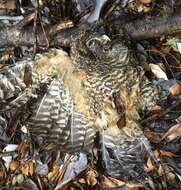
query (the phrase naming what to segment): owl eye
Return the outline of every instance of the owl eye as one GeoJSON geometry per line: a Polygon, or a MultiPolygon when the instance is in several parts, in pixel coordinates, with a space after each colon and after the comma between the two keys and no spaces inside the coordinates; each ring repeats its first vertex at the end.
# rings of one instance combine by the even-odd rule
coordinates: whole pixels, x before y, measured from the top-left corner
{"type": "Polygon", "coordinates": [[[95,39],[91,39],[86,42],[86,46],[91,49],[94,45],[95,47],[95,39]]]}

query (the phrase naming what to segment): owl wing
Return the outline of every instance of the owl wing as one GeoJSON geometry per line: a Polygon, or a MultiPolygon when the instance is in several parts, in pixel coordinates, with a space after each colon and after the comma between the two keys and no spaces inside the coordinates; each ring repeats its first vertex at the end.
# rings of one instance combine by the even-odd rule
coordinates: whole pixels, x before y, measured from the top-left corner
{"type": "Polygon", "coordinates": [[[46,93],[41,97],[39,99],[34,107],[33,112],[32,110],[32,115],[28,121],[28,127],[30,130],[33,137],[37,137],[42,140],[43,143],[48,144],[50,143],[57,147],[57,146],[63,151],[67,151],[74,152],[82,150],[89,148],[93,145],[93,137],[95,133],[92,127],[90,122],[80,113],[74,110],[73,101],[70,96],[63,83],[60,79],[53,79],[46,93]]]}

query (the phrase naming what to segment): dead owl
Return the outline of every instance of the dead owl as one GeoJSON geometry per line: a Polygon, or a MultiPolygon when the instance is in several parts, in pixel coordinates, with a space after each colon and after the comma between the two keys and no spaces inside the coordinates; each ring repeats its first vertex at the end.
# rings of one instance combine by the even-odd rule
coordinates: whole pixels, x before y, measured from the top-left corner
{"type": "Polygon", "coordinates": [[[142,131],[138,123],[139,116],[138,111],[151,109],[156,103],[159,98],[159,94],[157,88],[153,86],[149,80],[145,77],[144,72],[134,55],[123,42],[122,36],[117,36],[110,39],[106,34],[81,32],[71,45],[71,60],[66,53],[60,50],[53,50],[36,59],[33,70],[39,78],[37,84],[42,83],[48,77],[47,89],[45,93],[38,95],[31,108],[31,114],[26,123],[33,137],[38,137],[45,145],[50,143],[61,150],[73,152],[82,151],[88,152],[94,144],[96,133],[99,133],[99,138],[100,150],[106,172],[109,175],[131,179],[135,178],[137,179],[144,174],[143,169],[143,161],[141,156],[150,149],[149,144],[142,131]],[[125,121],[123,126],[119,126],[119,122],[121,117],[123,111],[125,121]]]}

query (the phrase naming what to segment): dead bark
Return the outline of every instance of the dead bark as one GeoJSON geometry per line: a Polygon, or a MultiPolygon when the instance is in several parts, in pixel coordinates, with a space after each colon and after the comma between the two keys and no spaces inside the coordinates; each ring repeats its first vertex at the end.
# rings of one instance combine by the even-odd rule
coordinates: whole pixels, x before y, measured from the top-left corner
{"type": "MultiPolygon", "coordinates": [[[[160,18],[156,17],[149,19],[137,20],[133,22],[128,23],[123,26],[119,25],[119,21],[115,21],[115,23],[128,33],[133,39],[138,40],[139,40],[158,37],[164,35],[169,35],[179,33],[181,33],[181,15],[179,12],[179,14],[167,17],[162,17],[160,18]]],[[[3,48],[9,46],[22,46],[20,45],[32,46],[34,42],[33,26],[30,26],[25,28],[19,27],[9,28],[11,27],[1,27],[0,30],[0,48],[3,48]]],[[[58,31],[57,35],[49,29],[45,29],[47,35],[51,46],[69,46],[71,41],[77,34],[80,29],[79,27],[73,27],[64,29],[58,31]]],[[[37,27],[37,32],[38,36],[37,37],[39,46],[44,47],[46,46],[46,40],[42,30],[40,26],[38,29],[37,27]]]]}
{"type": "Polygon", "coordinates": [[[129,23],[128,23],[124,26],[123,27],[130,35],[133,39],[141,40],[142,39],[154,38],[159,37],[163,35],[169,35],[179,33],[181,33],[181,15],[180,13],[178,14],[167,17],[154,17],[150,19],[137,20],[133,22],[129,23]]]}

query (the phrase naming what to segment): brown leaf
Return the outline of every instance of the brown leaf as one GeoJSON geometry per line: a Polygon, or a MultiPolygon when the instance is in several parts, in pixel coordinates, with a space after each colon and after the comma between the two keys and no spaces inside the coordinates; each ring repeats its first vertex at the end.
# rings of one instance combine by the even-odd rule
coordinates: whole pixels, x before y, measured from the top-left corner
{"type": "Polygon", "coordinates": [[[179,123],[173,126],[166,132],[162,138],[162,140],[166,139],[167,142],[169,142],[177,138],[177,137],[181,137],[181,123],[179,123]]]}
{"type": "Polygon", "coordinates": [[[86,182],[84,178],[80,178],[78,181],[83,184],[86,184],[86,182]]]}
{"type": "Polygon", "coordinates": [[[11,185],[14,186],[15,186],[17,181],[16,180],[16,176],[13,176],[11,181],[11,185]]]}
{"type": "Polygon", "coordinates": [[[28,175],[32,176],[34,172],[34,165],[32,160],[22,166],[21,168],[22,174],[27,175],[25,176],[30,176],[28,175]]]}
{"type": "Polygon", "coordinates": [[[19,166],[20,165],[19,161],[15,160],[12,160],[10,163],[9,167],[11,171],[15,171],[19,166]]]}
{"type": "Polygon", "coordinates": [[[171,152],[163,150],[159,150],[160,155],[163,156],[172,157],[170,158],[175,157],[178,155],[176,155],[171,152]]]}
{"type": "Polygon", "coordinates": [[[170,180],[174,180],[176,176],[175,175],[174,173],[170,172],[166,174],[167,178],[170,180]]]}
{"type": "Polygon", "coordinates": [[[29,176],[29,168],[28,164],[26,164],[22,166],[21,169],[23,175],[29,176]]]}
{"type": "Polygon", "coordinates": [[[30,88],[28,87],[32,86],[33,81],[32,80],[32,70],[31,66],[27,64],[25,67],[24,74],[24,76],[23,80],[27,88],[30,88]]]}
{"type": "Polygon", "coordinates": [[[181,115],[177,117],[176,120],[177,122],[181,122],[181,115]]]}
{"type": "Polygon", "coordinates": [[[57,179],[56,178],[58,177],[60,167],[58,166],[54,166],[52,171],[48,173],[48,177],[49,181],[53,181],[57,179]]]}
{"type": "Polygon", "coordinates": [[[150,142],[155,143],[159,143],[161,140],[161,138],[159,134],[151,131],[149,128],[145,128],[144,132],[145,136],[149,139],[150,142]]]}
{"type": "Polygon", "coordinates": [[[169,89],[170,93],[174,96],[178,96],[181,95],[181,85],[179,84],[176,84],[172,85],[169,89]]]}
{"type": "Polygon", "coordinates": [[[100,185],[102,186],[100,187],[107,188],[112,188],[125,185],[125,182],[122,181],[111,177],[106,177],[104,176],[101,181],[100,185]]]}
{"type": "Polygon", "coordinates": [[[26,151],[29,146],[28,142],[24,141],[22,142],[21,143],[18,148],[18,155],[21,157],[19,158],[23,158],[24,155],[26,151]]]}
{"type": "Polygon", "coordinates": [[[93,169],[91,169],[87,172],[87,176],[86,179],[87,183],[89,186],[93,186],[97,184],[96,173],[93,169]]]}
{"type": "Polygon", "coordinates": [[[29,172],[30,176],[33,176],[34,169],[34,165],[33,161],[30,161],[29,164],[29,172]]]}
{"type": "Polygon", "coordinates": [[[162,53],[166,55],[169,53],[172,48],[171,46],[163,45],[165,46],[161,46],[160,49],[161,53],[162,53]]]}

